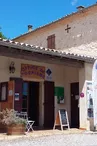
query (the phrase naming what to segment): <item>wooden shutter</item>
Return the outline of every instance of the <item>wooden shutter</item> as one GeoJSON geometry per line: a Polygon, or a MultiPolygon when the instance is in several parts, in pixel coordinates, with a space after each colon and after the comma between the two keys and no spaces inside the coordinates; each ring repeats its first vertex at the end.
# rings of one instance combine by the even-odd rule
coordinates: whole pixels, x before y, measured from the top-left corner
{"type": "Polygon", "coordinates": [[[55,35],[52,35],[52,49],[55,49],[55,35]]]}
{"type": "Polygon", "coordinates": [[[52,36],[48,36],[47,41],[47,48],[54,49],[55,49],[55,35],[50,35],[52,36]]]}
{"type": "Polygon", "coordinates": [[[22,110],[22,94],[23,82],[22,78],[10,78],[11,81],[12,79],[15,83],[15,87],[14,98],[14,109],[17,111],[21,112],[22,110]]]}

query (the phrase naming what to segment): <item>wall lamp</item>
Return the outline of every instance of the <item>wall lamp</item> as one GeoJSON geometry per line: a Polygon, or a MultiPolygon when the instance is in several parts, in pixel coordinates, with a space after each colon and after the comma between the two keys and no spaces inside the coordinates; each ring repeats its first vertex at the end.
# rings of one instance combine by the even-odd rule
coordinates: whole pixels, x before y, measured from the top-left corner
{"type": "Polygon", "coordinates": [[[15,71],[15,65],[14,67],[15,63],[13,62],[12,61],[9,67],[9,71],[10,73],[14,73],[15,71]]]}

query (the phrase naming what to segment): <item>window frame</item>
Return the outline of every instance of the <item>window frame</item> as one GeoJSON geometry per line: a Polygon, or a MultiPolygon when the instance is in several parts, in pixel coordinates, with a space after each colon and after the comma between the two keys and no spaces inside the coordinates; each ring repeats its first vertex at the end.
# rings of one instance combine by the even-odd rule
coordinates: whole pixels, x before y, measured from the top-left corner
{"type": "Polygon", "coordinates": [[[0,83],[0,102],[6,102],[8,99],[8,82],[4,82],[0,83]],[[7,97],[3,100],[1,96],[2,96],[2,87],[5,86],[6,88],[6,95],[5,96],[7,97]]]}

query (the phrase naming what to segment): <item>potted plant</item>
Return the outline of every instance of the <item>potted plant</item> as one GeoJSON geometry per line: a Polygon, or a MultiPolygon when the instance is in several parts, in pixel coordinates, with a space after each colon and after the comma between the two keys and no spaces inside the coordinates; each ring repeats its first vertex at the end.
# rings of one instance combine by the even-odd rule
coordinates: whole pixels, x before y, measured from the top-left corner
{"type": "Polygon", "coordinates": [[[0,112],[0,120],[5,126],[6,124],[7,130],[7,134],[10,135],[16,135],[25,134],[26,124],[26,119],[21,118],[17,116],[15,110],[12,109],[8,110],[10,109],[5,109],[7,110],[2,110],[4,111],[0,112]]]}

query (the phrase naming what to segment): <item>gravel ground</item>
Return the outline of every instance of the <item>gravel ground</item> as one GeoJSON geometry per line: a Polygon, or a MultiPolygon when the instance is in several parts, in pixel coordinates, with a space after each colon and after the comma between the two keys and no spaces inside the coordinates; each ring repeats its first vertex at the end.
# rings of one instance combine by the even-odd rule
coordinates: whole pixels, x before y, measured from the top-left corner
{"type": "Polygon", "coordinates": [[[0,146],[97,146],[97,134],[71,134],[65,135],[61,134],[63,135],[59,135],[47,136],[37,138],[29,137],[28,137],[17,139],[10,140],[4,139],[6,140],[0,140],[0,146]]]}

